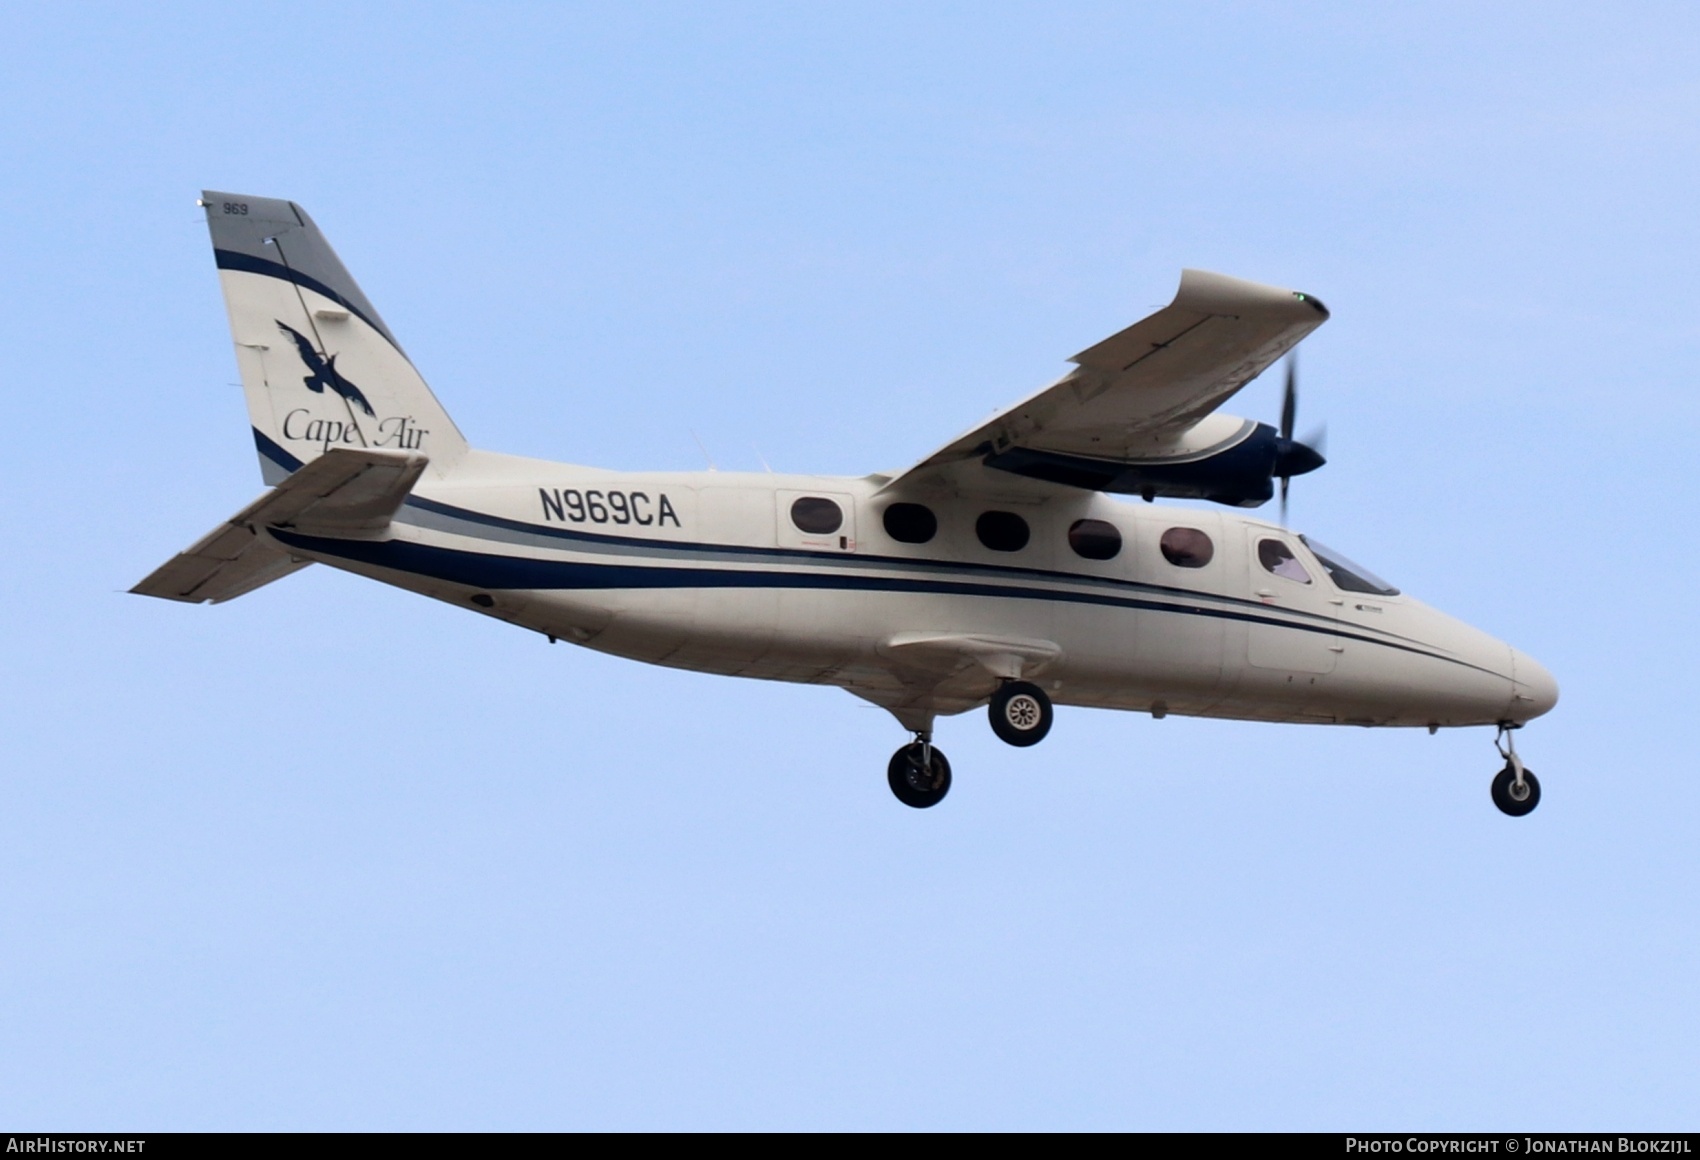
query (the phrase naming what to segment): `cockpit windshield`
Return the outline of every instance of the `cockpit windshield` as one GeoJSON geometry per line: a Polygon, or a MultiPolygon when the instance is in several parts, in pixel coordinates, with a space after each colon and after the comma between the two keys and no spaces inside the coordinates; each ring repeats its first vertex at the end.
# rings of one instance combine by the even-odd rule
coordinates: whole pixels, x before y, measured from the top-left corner
{"type": "Polygon", "coordinates": [[[1367,569],[1353,562],[1342,554],[1307,536],[1299,536],[1323,566],[1334,584],[1343,591],[1385,596],[1398,595],[1399,590],[1367,569]]]}

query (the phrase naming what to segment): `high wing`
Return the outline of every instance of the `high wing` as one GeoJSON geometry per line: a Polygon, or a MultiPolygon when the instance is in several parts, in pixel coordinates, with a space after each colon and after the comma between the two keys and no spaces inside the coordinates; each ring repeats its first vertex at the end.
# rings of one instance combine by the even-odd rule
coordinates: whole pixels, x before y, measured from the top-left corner
{"type": "Polygon", "coordinates": [[[308,561],[297,559],[257,532],[260,527],[285,525],[345,536],[386,528],[427,465],[427,457],[419,453],[372,449],[334,448],[295,472],[277,486],[138,583],[131,592],[192,603],[228,601],[307,566],[308,561]]]}
{"type": "Polygon", "coordinates": [[[977,459],[992,467],[1027,476],[1101,490],[1201,496],[1238,504],[1268,499],[1268,482],[1279,452],[1272,427],[1211,413],[1329,317],[1322,303],[1310,295],[1197,270],[1185,270],[1172,304],[1073,357],[1076,369],[944,447],[888,484],[887,489],[918,482],[954,464],[977,459]],[[1200,471],[1207,460],[1249,442],[1259,445],[1242,452],[1232,464],[1232,477],[1200,471]],[[1184,486],[1170,479],[1179,465],[1191,465],[1184,486]]]}

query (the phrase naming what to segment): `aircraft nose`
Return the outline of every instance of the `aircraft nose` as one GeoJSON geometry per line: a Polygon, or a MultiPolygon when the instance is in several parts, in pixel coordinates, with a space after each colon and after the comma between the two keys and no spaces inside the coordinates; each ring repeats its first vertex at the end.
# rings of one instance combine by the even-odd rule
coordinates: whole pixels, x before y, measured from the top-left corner
{"type": "Polygon", "coordinates": [[[1520,723],[1545,714],[1556,705],[1559,695],[1557,683],[1551,673],[1527,654],[1513,648],[1511,652],[1513,674],[1513,697],[1509,712],[1511,719],[1520,723]]]}

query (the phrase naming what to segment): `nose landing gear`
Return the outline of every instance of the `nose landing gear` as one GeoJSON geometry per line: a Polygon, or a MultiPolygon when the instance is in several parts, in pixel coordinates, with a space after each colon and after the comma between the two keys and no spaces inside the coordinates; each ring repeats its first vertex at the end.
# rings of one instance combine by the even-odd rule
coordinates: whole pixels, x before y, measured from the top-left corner
{"type": "Polygon", "coordinates": [[[1506,761],[1505,767],[1493,779],[1490,790],[1494,805],[1509,816],[1520,817],[1533,811],[1539,803],[1541,794],[1540,785],[1533,773],[1524,766],[1516,752],[1511,727],[1502,725],[1495,739],[1495,746],[1506,761]]]}
{"type": "Polygon", "coordinates": [[[1047,735],[1053,721],[1053,709],[1049,696],[1038,686],[1026,681],[1005,681],[992,696],[989,706],[990,724],[995,734],[1006,743],[1019,748],[1038,744],[1047,735]]]}
{"type": "Polygon", "coordinates": [[[888,765],[888,783],[895,796],[904,804],[917,809],[929,808],[945,798],[951,784],[951,770],[945,755],[932,745],[930,733],[916,733],[916,741],[895,751],[888,765]]]}

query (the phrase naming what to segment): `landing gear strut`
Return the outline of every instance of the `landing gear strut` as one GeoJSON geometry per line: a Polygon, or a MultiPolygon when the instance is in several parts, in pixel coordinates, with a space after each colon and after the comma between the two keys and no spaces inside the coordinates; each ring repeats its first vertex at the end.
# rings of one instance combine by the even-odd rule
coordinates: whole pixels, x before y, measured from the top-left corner
{"type": "Polygon", "coordinates": [[[929,808],[945,798],[951,784],[951,769],[945,755],[931,743],[931,733],[916,733],[916,740],[894,752],[888,767],[888,782],[893,793],[904,804],[917,809],[929,808]]]}
{"type": "Polygon", "coordinates": [[[1494,744],[1506,762],[1505,768],[1493,778],[1490,791],[1494,803],[1503,813],[1515,817],[1523,816],[1533,811],[1539,803],[1541,794],[1540,784],[1532,772],[1525,767],[1516,752],[1512,732],[1513,726],[1501,725],[1494,744]]]}
{"type": "Polygon", "coordinates": [[[1049,696],[1037,685],[1023,681],[1005,681],[992,696],[989,707],[990,724],[995,734],[1006,743],[1019,747],[1032,746],[1045,738],[1052,724],[1053,710],[1049,696]]]}

